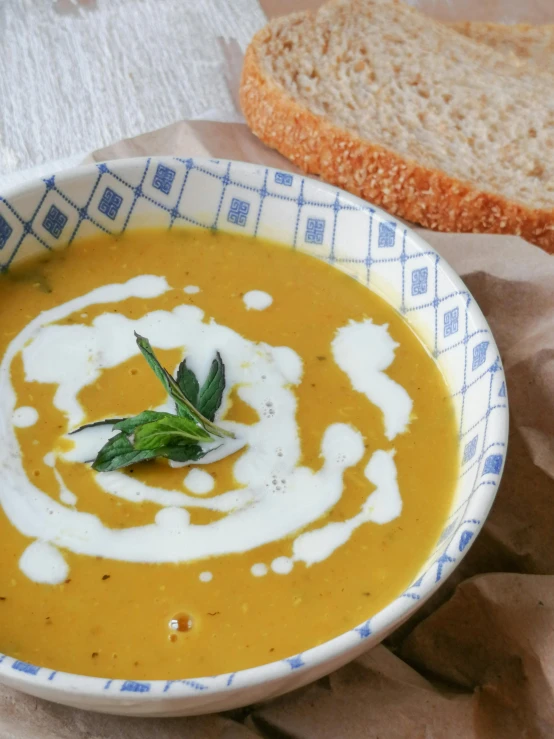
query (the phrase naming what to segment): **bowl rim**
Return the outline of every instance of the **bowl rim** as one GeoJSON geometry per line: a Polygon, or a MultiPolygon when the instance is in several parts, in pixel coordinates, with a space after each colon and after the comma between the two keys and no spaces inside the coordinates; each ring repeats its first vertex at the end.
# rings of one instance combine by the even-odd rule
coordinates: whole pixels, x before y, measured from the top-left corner
{"type": "MultiPolygon", "coordinates": [[[[370,638],[366,649],[378,643],[389,633],[410,617],[418,608],[434,594],[467,554],[484,525],[497,493],[502,478],[503,468],[498,475],[498,485],[491,485],[481,495],[470,497],[465,517],[479,519],[471,538],[455,559],[447,558],[442,565],[441,576],[416,598],[398,596],[384,608],[359,625],[321,644],[286,658],[230,673],[181,679],[118,678],[96,677],[35,666],[0,653],[0,680],[27,692],[31,685],[53,694],[62,693],[78,696],[99,696],[115,704],[124,700],[126,706],[198,696],[200,690],[212,696],[242,691],[246,688],[277,682],[294,673],[298,675],[343,658],[343,664],[362,651],[359,645],[370,638]],[[148,691],[129,689],[121,693],[124,684],[148,684],[148,691]],[[374,631],[369,623],[379,617],[383,624],[374,631]],[[119,690],[109,690],[112,685],[119,686],[119,690]],[[13,669],[14,662],[22,667],[13,669]],[[66,678],[61,685],[58,678],[66,678]]],[[[368,208],[380,218],[392,219],[401,224],[417,249],[437,256],[436,250],[413,230],[411,226],[380,208],[337,187],[299,173],[286,172],[296,180],[308,180],[325,192],[337,194],[357,207],[368,208]]],[[[96,176],[100,167],[115,165],[119,170],[145,166],[148,162],[163,163],[172,160],[184,163],[187,157],[159,156],[126,158],[86,164],[57,172],[53,177],[62,176],[65,184],[96,176]]],[[[451,282],[471,297],[468,313],[476,323],[484,325],[490,334],[490,343],[496,354],[500,356],[492,331],[477,302],[461,279],[441,255],[437,268],[446,275],[451,282]]],[[[283,171],[274,167],[235,160],[192,156],[193,163],[217,162],[231,165],[245,173],[253,173],[262,169],[276,174],[283,171]]],[[[0,194],[0,204],[6,200],[20,197],[44,185],[51,177],[37,178],[7,189],[0,194]]],[[[494,423],[499,437],[507,448],[509,424],[509,404],[506,390],[505,407],[494,423]]],[[[497,370],[505,383],[504,369],[500,364],[497,370]]]]}

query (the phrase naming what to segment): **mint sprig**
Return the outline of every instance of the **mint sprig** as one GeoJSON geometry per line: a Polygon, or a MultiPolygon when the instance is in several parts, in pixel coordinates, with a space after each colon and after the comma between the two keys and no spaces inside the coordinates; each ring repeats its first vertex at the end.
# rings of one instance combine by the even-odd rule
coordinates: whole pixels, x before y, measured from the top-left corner
{"type": "Polygon", "coordinates": [[[104,472],[120,469],[130,465],[158,458],[165,458],[177,462],[198,461],[211,449],[204,449],[200,444],[211,444],[219,438],[235,438],[234,434],[216,425],[213,421],[222,401],[225,387],[225,367],[218,351],[202,387],[184,359],[178,369],[176,379],[162,366],[156,357],[148,339],[135,333],[137,344],[145,359],[175,404],[176,414],[146,410],[133,417],[122,419],[109,419],[88,424],[71,433],[76,433],[84,429],[101,425],[111,425],[117,433],[102,447],[92,465],[93,469],[104,472]]]}

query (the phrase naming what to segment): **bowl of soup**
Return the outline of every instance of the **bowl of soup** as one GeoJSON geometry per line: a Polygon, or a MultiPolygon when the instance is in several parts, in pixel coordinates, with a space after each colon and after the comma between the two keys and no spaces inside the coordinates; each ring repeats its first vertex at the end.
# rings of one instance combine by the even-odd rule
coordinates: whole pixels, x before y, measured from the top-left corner
{"type": "Polygon", "coordinates": [[[419,607],[458,565],[482,527],[500,482],[506,453],[508,413],[504,371],[491,331],[469,291],[443,258],[404,224],[370,204],[321,182],[269,168],[232,161],[151,157],[91,165],[38,181],[0,197],[0,653],[0,682],[30,694],[80,708],[131,715],[185,715],[225,710],[278,695],[325,675],[380,642],[419,607]]]}

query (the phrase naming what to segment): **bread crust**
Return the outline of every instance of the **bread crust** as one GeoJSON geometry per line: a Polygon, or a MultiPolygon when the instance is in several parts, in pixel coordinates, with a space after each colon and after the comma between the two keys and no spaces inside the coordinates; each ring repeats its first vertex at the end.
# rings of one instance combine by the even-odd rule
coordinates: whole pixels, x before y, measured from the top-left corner
{"type": "Polygon", "coordinates": [[[549,253],[554,253],[554,210],[532,209],[494,193],[480,190],[473,184],[456,179],[439,170],[426,167],[389,149],[362,139],[311,111],[290,96],[285,90],[266,74],[260,61],[261,48],[272,32],[269,25],[255,35],[245,54],[240,90],[240,102],[247,123],[255,135],[267,145],[281,153],[306,173],[318,175],[328,182],[365,199],[400,217],[437,231],[515,234],[539,246],[549,253]]]}

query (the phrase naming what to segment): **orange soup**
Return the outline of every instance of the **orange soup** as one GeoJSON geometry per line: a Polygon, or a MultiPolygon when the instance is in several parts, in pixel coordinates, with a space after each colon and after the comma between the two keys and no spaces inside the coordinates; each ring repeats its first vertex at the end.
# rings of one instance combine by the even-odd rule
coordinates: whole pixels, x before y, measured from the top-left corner
{"type": "Polygon", "coordinates": [[[453,406],[438,366],[406,322],[381,298],[336,269],[309,256],[263,241],[209,231],[148,229],[130,232],[118,239],[98,236],[13,267],[0,281],[0,466],[0,650],[14,657],[58,670],[115,678],[173,679],[230,672],[285,658],[326,641],[363,622],[392,601],[411,582],[436,543],[450,507],[459,461],[453,406]]]}

